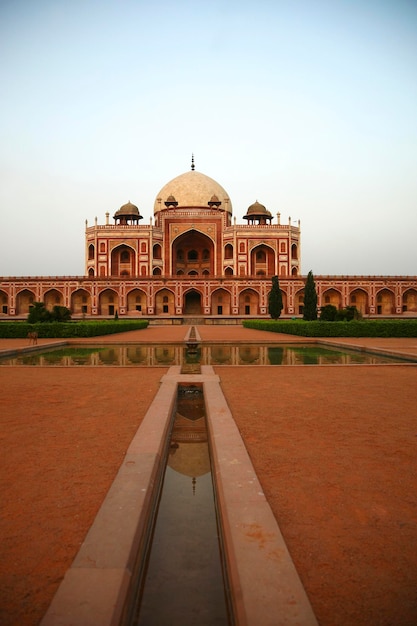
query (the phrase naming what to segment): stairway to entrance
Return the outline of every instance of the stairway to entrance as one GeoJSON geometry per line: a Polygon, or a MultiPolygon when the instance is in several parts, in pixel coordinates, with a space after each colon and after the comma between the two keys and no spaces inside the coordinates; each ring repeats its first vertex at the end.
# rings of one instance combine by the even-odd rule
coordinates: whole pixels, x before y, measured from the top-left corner
{"type": "Polygon", "coordinates": [[[183,320],[183,324],[192,326],[197,325],[204,323],[201,317],[184,317],[183,320]]]}

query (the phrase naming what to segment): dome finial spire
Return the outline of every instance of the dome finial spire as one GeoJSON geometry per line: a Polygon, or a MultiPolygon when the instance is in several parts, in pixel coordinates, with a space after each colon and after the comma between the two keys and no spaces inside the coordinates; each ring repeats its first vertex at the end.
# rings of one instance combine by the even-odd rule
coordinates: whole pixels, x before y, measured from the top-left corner
{"type": "Polygon", "coordinates": [[[191,167],[191,171],[194,171],[195,169],[194,159],[194,155],[192,152],[191,167]]]}

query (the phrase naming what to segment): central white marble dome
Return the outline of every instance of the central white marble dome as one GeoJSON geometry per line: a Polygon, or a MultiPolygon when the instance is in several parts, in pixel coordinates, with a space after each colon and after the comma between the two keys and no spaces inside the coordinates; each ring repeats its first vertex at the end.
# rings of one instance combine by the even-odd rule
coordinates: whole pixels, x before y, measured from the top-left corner
{"type": "Polygon", "coordinates": [[[165,202],[170,202],[170,208],[178,209],[183,208],[209,208],[209,203],[211,203],[211,207],[232,213],[232,205],[229,196],[223,187],[217,182],[211,178],[195,170],[191,170],[174,178],[163,187],[157,196],[154,205],[154,214],[167,208],[165,202]]]}

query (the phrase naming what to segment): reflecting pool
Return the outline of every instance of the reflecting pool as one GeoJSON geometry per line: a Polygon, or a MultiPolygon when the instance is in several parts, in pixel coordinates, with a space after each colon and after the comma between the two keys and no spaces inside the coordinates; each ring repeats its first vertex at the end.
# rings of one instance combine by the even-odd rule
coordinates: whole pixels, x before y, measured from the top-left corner
{"type": "Polygon", "coordinates": [[[199,344],[197,350],[190,352],[182,342],[181,344],[150,345],[142,344],[92,346],[76,345],[8,357],[0,358],[0,366],[99,366],[144,367],[169,367],[173,365],[180,365],[197,363],[201,365],[321,365],[343,365],[403,363],[408,360],[367,352],[336,348],[318,344],[203,344],[199,344]]]}

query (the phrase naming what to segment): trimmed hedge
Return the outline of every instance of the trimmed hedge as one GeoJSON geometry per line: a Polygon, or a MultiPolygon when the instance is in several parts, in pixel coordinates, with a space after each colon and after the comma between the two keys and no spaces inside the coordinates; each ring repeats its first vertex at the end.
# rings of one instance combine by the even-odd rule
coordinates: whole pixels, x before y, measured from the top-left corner
{"type": "Polygon", "coordinates": [[[243,327],[273,332],[289,334],[308,337],[417,337],[417,320],[413,319],[405,320],[394,319],[396,320],[362,320],[360,321],[352,320],[348,322],[344,321],[337,322],[293,320],[243,320],[243,327]]]}
{"type": "Polygon", "coordinates": [[[104,321],[57,322],[50,322],[31,324],[24,322],[0,322],[0,338],[26,338],[29,332],[37,332],[39,338],[64,338],[91,337],[124,332],[146,328],[148,325],[148,320],[143,319],[139,320],[114,320],[104,321]]]}

